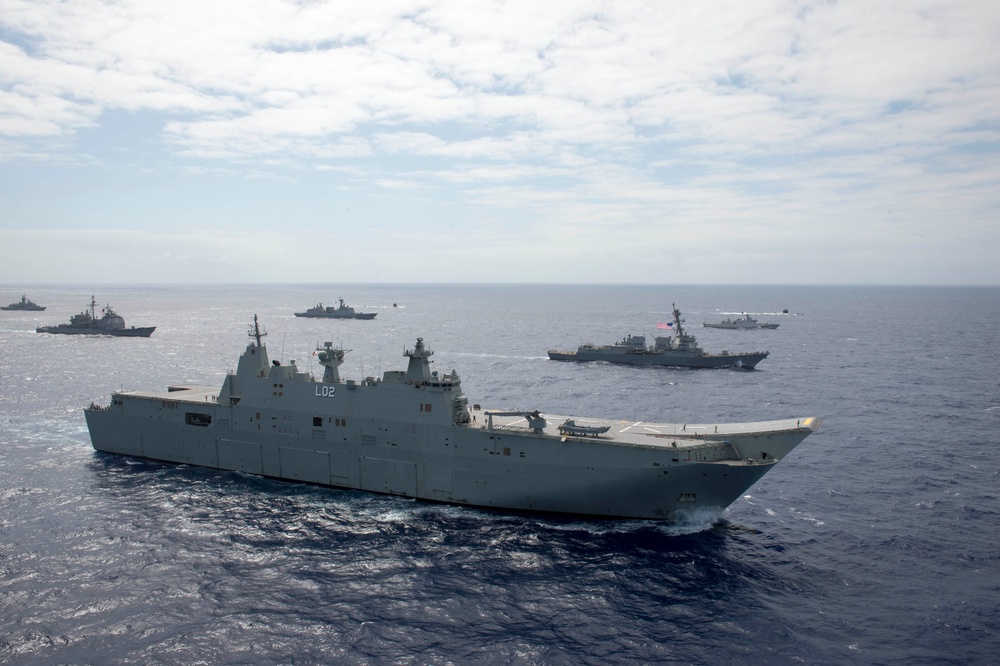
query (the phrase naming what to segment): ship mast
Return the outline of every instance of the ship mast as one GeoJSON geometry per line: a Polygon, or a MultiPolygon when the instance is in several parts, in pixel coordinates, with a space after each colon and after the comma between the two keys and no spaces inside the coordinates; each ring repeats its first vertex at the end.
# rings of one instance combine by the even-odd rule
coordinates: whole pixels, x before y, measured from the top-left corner
{"type": "Polygon", "coordinates": [[[416,344],[413,350],[404,350],[404,356],[409,357],[409,362],[406,377],[407,380],[425,381],[430,379],[431,375],[429,367],[429,357],[433,355],[433,351],[425,348],[422,337],[418,337],[416,344]]]}
{"type": "Polygon", "coordinates": [[[262,347],[262,343],[261,341],[262,337],[266,337],[267,334],[259,324],[257,314],[254,314],[253,323],[249,330],[249,336],[255,338],[258,347],[262,347]]]}
{"type": "Polygon", "coordinates": [[[674,303],[672,304],[673,310],[673,314],[675,322],[676,333],[676,337],[680,338],[683,334],[683,331],[681,321],[681,315],[680,311],[676,308],[676,304],[674,303]]]}

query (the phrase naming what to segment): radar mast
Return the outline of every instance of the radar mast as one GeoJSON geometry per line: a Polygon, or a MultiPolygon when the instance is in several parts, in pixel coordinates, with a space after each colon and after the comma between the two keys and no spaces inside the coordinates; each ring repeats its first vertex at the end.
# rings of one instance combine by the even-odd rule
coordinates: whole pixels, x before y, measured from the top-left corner
{"type": "Polygon", "coordinates": [[[249,330],[249,336],[255,338],[258,347],[262,347],[261,339],[267,335],[263,328],[259,323],[257,314],[254,314],[253,323],[249,330]]]}

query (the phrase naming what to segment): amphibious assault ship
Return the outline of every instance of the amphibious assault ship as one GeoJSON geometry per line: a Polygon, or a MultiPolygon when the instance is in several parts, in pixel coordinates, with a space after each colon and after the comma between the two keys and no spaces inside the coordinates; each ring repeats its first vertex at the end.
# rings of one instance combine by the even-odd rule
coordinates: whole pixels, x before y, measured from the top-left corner
{"type": "Polygon", "coordinates": [[[409,367],[356,381],[340,379],[339,368],[347,351],[325,343],[316,353],[325,370],[321,378],[269,359],[262,330],[255,315],[248,344],[234,373],[227,374],[221,387],[189,385],[169,386],[166,391],[117,391],[107,405],[86,407],[86,420],[95,450],[168,462],[232,470],[275,478],[456,504],[507,510],[552,512],[613,518],[680,519],[693,509],[725,509],[821,424],[817,417],[734,424],[673,424],[543,414],[531,406],[521,410],[483,410],[468,406],[457,371],[443,374],[430,370],[431,351],[419,337],[412,349],[403,351],[409,367]]]}
{"type": "Polygon", "coordinates": [[[33,302],[24,295],[22,295],[22,299],[18,302],[12,303],[6,306],[0,306],[0,310],[11,311],[44,311],[46,306],[41,306],[33,302]]]}
{"type": "Polygon", "coordinates": [[[602,361],[619,364],[665,366],[691,368],[711,368],[734,367],[750,370],[769,355],[769,351],[707,353],[699,347],[694,336],[684,332],[680,311],[673,305],[673,323],[658,325],[673,330],[673,336],[655,336],[653,345],[647,347],[645,335],[629,335],[613,345],[598,345],[588,344],[580,345],[576,351],[548,350],[550,360],[583,362],[602,361]]]}
{"type": "Polygon", "coordinates": [[[768,329],[776,329],[780,325],[776,323],[762,323],[748,314],[744,314],[744,317],[733,319],[728,318],[716,323],[703,322],[703,327],[722,329],[737,330],[768,329]]]}
{"type": "Polygon", "coordinates": [[[324,318],[347,319],[360,319],[367,320],[374,319],[378,313],[364,313],[356,312],[354,308],[346,305],[343,299],[339,298],[339,306],[335,308],[331,306],[324,307],[322,303],[308,309],[304,312],[298,312],[294,313],[296,317],[309,317],[324,318]]]}

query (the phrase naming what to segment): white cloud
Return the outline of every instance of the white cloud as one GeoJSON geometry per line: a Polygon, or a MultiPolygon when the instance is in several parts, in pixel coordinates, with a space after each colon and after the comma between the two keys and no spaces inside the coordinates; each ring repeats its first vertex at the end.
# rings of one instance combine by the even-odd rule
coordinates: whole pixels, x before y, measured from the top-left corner
{"type": "MultiPolygon", "coordinates": [[[[157,133],[131,145],[130,155],[156,154],[159,159],[138,168],[165,171],[293,180],[328,174],[323,190],[383,190],[406,206],[427,208],[426,219],[449,215],[519,230],[526,225],[544,242],[528,251],[540,268],[526,279],[543,280],[544,252],[571,258],[617,255],[605,272],[640,279],[661,256],[682,247],[709,254],[720,238],[746,252],[725,250],[737,280],[763,256],[820,244],[836,252],[809,269],[821,280],[843,275],[834,262],[866,262],[871,282],[889,275],[864,249],[893,247],[915,280],[941,243],[983,246],[1000,243],[997,103],[1000,93],[1000,7],[984,1],[921,1],[904,5],[796,0],[750,3],[397,1],[373,3],[249,1],[203,2],[0,0],[0,164],[114,161],[85,139],[94,131],[117,135],[106,119],[121,110],[157,118],[157,133]],[[948,224],[962,233],[941,236],[948,224]]],[[[500,274],[503,262],[477,256],[468,269],[500,274]]],[[[478,239],[477,254],[499,244],[495,230],[478,239]]],[[[968,274],[1000,281],[1000,269],[970,270],[968,274]]],[[[398,231],[406,225],[395,217],[371,225],[398,231]]],[[[564,265],[551,267],[551,276],[567,274],[564,265]]]]}

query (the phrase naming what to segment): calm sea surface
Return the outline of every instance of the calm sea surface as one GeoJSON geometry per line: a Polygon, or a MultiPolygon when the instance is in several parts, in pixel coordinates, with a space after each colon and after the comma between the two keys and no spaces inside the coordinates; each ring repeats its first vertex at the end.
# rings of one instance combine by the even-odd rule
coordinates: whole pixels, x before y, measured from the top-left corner
{"type": "Polygon", "coordinates": [[[189,664],[271,663],[452,664],[994,664],[1000,654],[1000,288],[329,285],[39,288],[0,285],[2,304],[27,296],[49,308],[41,313],[0,312],[0,662],[8,664],[189,664]],[[485,407],[678,422],[735,421],[821,416],[825,424],[725,512],[683,525],[495,513],[266,480],[234,473],[136,461],[93,452],[82,412],[92,401],[106,405],[114,389],[159,389],[183,381],[217,385],[236,364],[254,313],[265,323],[270,356],[320,372],[310,353],[325,339],[352,350],[340,374],[354,379],[406,367],[402,352],[423,336],[440,371],[458,370],[468,399],[485,407]],[[675,301],[705,350],[770,350],[757,371],[660,369],[549,362],[546,349],[616,341],[628,333],[652,335],[675,301]],[[67,322],[93,295],[122,314],[129,325],[157,325],[149,340],[36,334],[35,326],[67,322]],[[341,298],[361,311],[378,311],[373,322],[295,319],[292,312],[341,298]],[[781,324],[777,330],[721,331],[700,324],[745,312],[781,324]]]}

